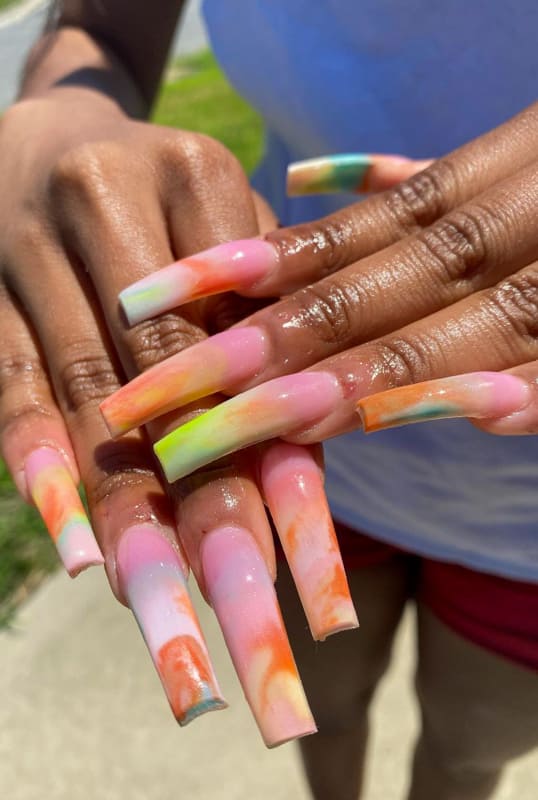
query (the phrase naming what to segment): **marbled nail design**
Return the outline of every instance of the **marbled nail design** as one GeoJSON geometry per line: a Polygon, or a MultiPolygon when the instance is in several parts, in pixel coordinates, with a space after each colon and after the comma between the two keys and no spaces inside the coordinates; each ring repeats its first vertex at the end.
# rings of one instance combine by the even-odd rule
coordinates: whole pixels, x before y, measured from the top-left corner
{"type": "Polygon", "coordinates": [[[141,524],[129,528],[121,537],[117,554],[117,566],[124,593],[143,635],[175,716],[180,725],[184,725],[206,712],[227,707],[217,682],[191,600],[178,555],[159,529],[150,524],[141,524]]]}
{"type": "Polygon", "coordinates": [[[220,623],[229,651],[248,702],[267,746],[272,747],[292,739],[314,733],[316,729],[304,692],[282,620],[274,587],[260,552],[251,535],[243,529],[232,527],[222,527],[211,532],[203,539],[201,552],[203,572],[210,600],[220,623]]]}
{"type": "Polygon", "coordinates": [[[430,161],[414,161],[401,156],[357,153],[359,154],[339,154],[310,159],[290,164],[287,175],[287,193],[291,196],[337,192],[365,193],[382,190],[394,185],[429,165],[430,161]]]}
{"type": "Polygon", "coordinates": [[[519,410],[530,400],[530,387],[522,380],[510,374],[491,372],[476,372],[414,384],[386,391],[363,398],[356,404],[366,433],[401,425],[436,419],[461,417],[482,418],[493,418],[507,415],[519,410]]]}
{"type": "Polygon", "coordinates": [[[261,478],[263,491],[291,571],[314,639],[323,640],[329,635],[339,631],[358,627],[358,621],[351,597],[339,548],[319,469],[308,449],[292,444],[278,442],[271,446],[262,459],[261,478]]]}
{"type": "Polygon", "coordinates": [[[91,565],[102,565],[104,561],[73,479],[62,455],[52,447],[40,447],[28,455],[25,462],[25,474],[28,490],[55,544],[61,559],[69,575],[73,577],[91,565]]]}
{"type": "Polygon", "coordinates": [[[197,399],[231,387],[236,383],[254,377],[264,364],[266,351],[266,342],[261,330],[254,327],[245,327],[224,331],[163,361],[139,376],[106,399],[100,407],[111,434],[116,437],[151,420],[159,415],[173,410],[197,399]]]}
{"type": "Polygon", "coordinates": [[[231,242],[219,245],[196,255],[183,259],[155,272],[123,290],[118,298],[131,325],[196,299],[227,291],[245,289],[255,284],[268,274],[277,264],[277,254],[273,246],[263,240],[252,239],[231,242]]]}
{"type": "Polygon", "coordinates": [[[303,372],[275,379],[247,391],[217,406],[173,431],[155,444],[154,449],[168,480],[172,482],[223,456],[266,439],[284,435],[321,419],[336,407],[341,400],[341,393],[336,379],[333,375],[323,372],[303,372]]]}

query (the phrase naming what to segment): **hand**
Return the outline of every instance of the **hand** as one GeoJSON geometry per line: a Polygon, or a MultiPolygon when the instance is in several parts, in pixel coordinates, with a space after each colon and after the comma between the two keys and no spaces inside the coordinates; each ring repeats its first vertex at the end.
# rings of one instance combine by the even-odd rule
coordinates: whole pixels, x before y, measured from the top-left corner
{"type": "MultiPolygon", "coordinates": [[[[363,397],[388,388],[472,370],[503,370],[535,359],[538,355],[535,331],[538,239],[534,222],[538,208],[538,105],[534,105],[506,124],[467,145],[394,188],[315,223],[273,233],[262,241],[238,244],[237,250],[245,254],[236,288],[253,297],[290,289],[299,284],[319,280],[239,324],[263,335],[267,349],[252,375],[224,391],[251,389],[163,439],[155,447],[169,479],[175,479],[215,457],[275,435],[297,443],[318,441],[358,426],[357,403],[363,397]],[[215,444],[207,439],[216,424],[229,434],[215,444]],[[307,367],[307,372],[275,380],[278,376],[307,367]]],[[[526,406],[530,394],[513,382],[504,382],[505,405],[496,403],[495,416],[526,406]]],[[[219,254],[214,252],[204,260],[209,263],[219,254]]],[[[192,265],[186,262],[184,272],[188,275],[192,265]]],[[[159,275],[151,277],[157,287],[159,275]]]]}
{"type": "MultiPolygon", "coordinates": [[[[117,293],[134,280],[189,252],[238,236],[252,236],[275,225],[269,210],[253,196],[238,162],[220,145],[210,139],[129,120],[113,102],[94,92],[64,87],[12,106],[0,123],[0,166],[4,190],[0,204],[2,280],[0,330],[2,336],[0,430],[3,453],[22,494],[37,502],[71,574],[103,560],[75,490],[80,475],[86,489],[91,519],[113,590],[135,612],[177,718],[182,723],[224,704],[185,585],[186,561],[175,530],[179,524],[191,566],[218,614],[248,697],[267,742],[273,744],[315,730],[280,615],[273,587],[275,569],[272,536],[258,485],[260,481],[283,537],[292,517],[302,515],[301,526],[316,518],[321,567],[310,571],[304,550],[288,551],[316,637],[357,624],[323,491],[321,474],[310,449],[272,446],[259,458],[253,451],[176,486],[170,503],[153,468],[151,451],[140,431],[116,443],[111,440],[98,411],[98,402],[130,377],[245,314],[239,298],[200,303],[129,330],[117,302],[117,293]],[[275,656],[263,677],[264,684],[288,710],[283,716],[274,704],[267,704],[251,669],[262,637],[275,656]],[[342,591],[326,595],[325,607],[313,601],[335,571],[343,577],[342,591]],[[239,626],[229,606],[226,582],[236,581],[233,596],[245,609],[239,626]],[[280,506],[281,483],[287,488],[287,507],[280,506]]],[[[155,437],[215,402],[211,399],[154,424],[150,434],[155,437]]]]}

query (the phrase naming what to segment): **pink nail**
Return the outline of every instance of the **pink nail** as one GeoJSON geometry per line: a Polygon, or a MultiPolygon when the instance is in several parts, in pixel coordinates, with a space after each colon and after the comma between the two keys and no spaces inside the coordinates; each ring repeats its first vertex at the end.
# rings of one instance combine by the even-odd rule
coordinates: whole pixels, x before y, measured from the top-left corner
{"type": "Polygon", "coordinates": [[[196,299],[227,291],[248,289],[268,275],[277,264],[277,254],[275,248],[266,241],[258,239],[248,239],[222,244],[193,256],[186,258],[153,273],[123,290],[118,298],[131,325],[196,299]]]}
{"type": "Polygon", "coordinates": [[[64,565],[70,576],[74,577],[89,566],[103,564],[104,560],[98,545],[71,474],[62,455],[56,450],[50,447],[40,447],[29,454],[25,462],[25,474],[28,490],[55,544],[64,565]]]}
{"type": "Polygon", "coordinates": [[[261,477],[264,494],[299,594],[314,639],[323,640],[329,635],[344,630],[358,627],[358,621],[351,597],[339,548],[319,469],[308,449],[295,445],[280,442],[271,445],[262,460],[261,477]]]}
{"type": "Polygon", "coordinates": [[[218,619],[245,695],[267,746],[272,747],[292,739],[314,733],[316,729],[304,692],[285,630],[272,581],[260,552],[251,535],[243,529],[229,526],[213,530],[203,538],[201,555],[204,575],[210,599],[218,619]]]}
{"type": "Polygon", "coordinates": [[[144,424],[158,416],[187,404],[195,400],[232,387],[236,384],[252,378],[263,368],[266,358],[266,342],[263,332],[255,327],[242,327],[220,333],[167,359],[136,378],[106,399],[100,407],[111,434],[116,437],[144,424]]]}
{"type": "Polygon", "coordinates": [[[141,630],[175,716],[181,726],[209,711],[227,707],[217,682],[207,649],[187,587],[178,554],[156,526],[149,524],[140,524],[127,529],[121,537],[117,554],[117,568],[125,596],[141,630]]]}

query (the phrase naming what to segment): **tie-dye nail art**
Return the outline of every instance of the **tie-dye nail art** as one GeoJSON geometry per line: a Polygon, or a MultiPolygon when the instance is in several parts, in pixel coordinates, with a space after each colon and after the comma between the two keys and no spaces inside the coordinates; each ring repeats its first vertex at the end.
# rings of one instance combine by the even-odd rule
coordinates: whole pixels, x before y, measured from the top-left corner
{"type": "Polygon", "coordinates": [[[299,594],[314,639],[323,640],[328,636],[339,631],[358,627],[358,621],[351,597],[335,531],[327,501],[319,468],[307,448],[282,442],[273,444],[261,460],[261,480],[264,494],[299,594]]]}
{"type": "Polygon", "coordinates": [[[62,456],[58,451],[50,447],[40,447],[28,455],[25,462],[25,474],[28,490],[55,544],[67,572],[73,577],[89,566],[103,564],[104,560],[72,477],[62,456]]]}
{"type": "Polygon", "coordinates": [[[416,161],[399,156],[376,154],[358,153],[356,154],[340,154],[324,156],[294,163],[289,166],[287,176],[287,193],[291,196],[340,192],[365,193],[387,189],[428,166],[431,162],[426,160],[416,161]]]}
{"type": "Polygon", "coordinates": [[[246,697],[267,746],[272,747],[295,738],[314,733],[316,729],[304,692],[282,620],[273,583],[254,539],[247,531],[234,527],[224,527],[214,530],[205,536],[201,551],[203,572],[210,600],[219,620],[228,648],[246,697]]]}
{"type": "Polygon", "coordinates": [[[221,404],[173,431],[155,444],[154,449],[168,480],[172,482],[227,454],[264,440],[284,435],[321,419],[336,407],[341,400],[341,393],[335,376],[322,372],[304,372],[275,379],[245,392],[221,404]]]}
{"type": "Polygon", "coordinates": [[[178,556],[172,546],[158,529],[148,523],[127,529],[121,537],[117,555],[117,567],[124,593],[143,635],[175,716],[180,725],[184,725],[206,712],[228,707],[223,698],[212,667],[206,645],[192,603],[178,556]]]}
{"type": "Polygon", "coordinates": [[[119,295],[119,299],[130,324],[134,324],[193,300],[223,292],[243,289],[255,284],[268,274],[277,264],[277,254],[275,248],[264,240],[252,239],[225,243],[174,263],[151,274],[123,290],[119,295]]]}
{"type": "Polygon", "coordinates": [[[357,405],[365,433],[401,425],[437,419],[463,417],[478,418],[492,418],[504,416],[519,410],[526,405],[530,397],[530,388],[524,381],[510,374],[490,372],[476,372],[414,384],[390,390],[363,398],[357,405]]]}
{"type": "Polygon", "coordinates": [[[197,399],[231,387],[241,381],[253,378],[263,366],[266,358],[266,341],[261,329],[253,327],[242,327],[218,334],[163,361],[136,378],[106,399],[100,407],[111,434],[116,437],[151,420],[159,415],[173,410],[197,399]]]}

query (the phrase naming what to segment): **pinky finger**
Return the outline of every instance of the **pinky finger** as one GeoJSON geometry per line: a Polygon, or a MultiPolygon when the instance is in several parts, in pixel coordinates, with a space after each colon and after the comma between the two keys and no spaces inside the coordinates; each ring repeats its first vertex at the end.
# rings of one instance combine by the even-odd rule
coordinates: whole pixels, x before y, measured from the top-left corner
{"type": "Polygon", "coordinates": [[[70,440],[62,417],[54,399],[49,381],[36,342],[23,313],[3,289],[0,294],[2,353],[0,360],[0,443],[3,456],[19,492],[24,499],[34,503],[43,520],[69,575],[74,577],[89,566],[103,564],[104,560],[94,535],[77,489],[79,474],[70,440]]]}
{"type": "Polygon", "coordinates": [[[476,372],[438,379],[401,387],[362,398],[357,405],[364,431],[368,433],[393,427],[435,419],[466,417],[484,431],[500,435],[524,435],[538,432],[538,360],[503,372],[476,372]]]}

